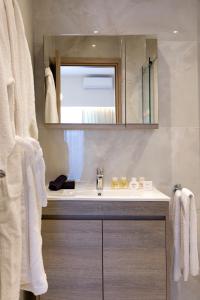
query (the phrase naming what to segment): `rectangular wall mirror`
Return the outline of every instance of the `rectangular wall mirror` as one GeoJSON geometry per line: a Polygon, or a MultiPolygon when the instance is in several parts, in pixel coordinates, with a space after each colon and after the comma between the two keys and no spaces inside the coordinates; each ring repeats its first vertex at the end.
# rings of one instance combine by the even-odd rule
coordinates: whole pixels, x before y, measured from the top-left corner
{"type": "Polygon", "coordinates": [[[45,98],[45,124],[66,125],[66,129],[73,125],[79,126],[86,125],[120,125],[124,126],[137,124],[146,125],[158,125],[158,68],[157,41],[155,37],[151,36],[83,36],[61,35],[63,36],[48,36],[44,37],[44,57],[46,97],[45,98]]]}

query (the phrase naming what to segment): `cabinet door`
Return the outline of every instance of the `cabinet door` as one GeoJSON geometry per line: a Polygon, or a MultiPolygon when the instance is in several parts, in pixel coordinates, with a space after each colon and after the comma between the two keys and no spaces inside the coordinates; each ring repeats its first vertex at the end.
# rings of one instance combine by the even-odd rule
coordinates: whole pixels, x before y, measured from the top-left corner
{"type": "Polygon", "coordinates": [[[43,246],[44,264],[48,279],[49,287],[48,293],[39,298],[43,300],[102,300],[102,225],[101,221],[51,220],[44,220],[42,225],[43,241],[43,246]]]}
{"type": "Polygon", "coordinates": [[[132,220],[130,221],[104,221],[103,226],[103,245],[104,249],[103,253],[104,275],[104,300],[166,300],[166,261],[165,238],[165,221],[138,221],[132,220]]]}

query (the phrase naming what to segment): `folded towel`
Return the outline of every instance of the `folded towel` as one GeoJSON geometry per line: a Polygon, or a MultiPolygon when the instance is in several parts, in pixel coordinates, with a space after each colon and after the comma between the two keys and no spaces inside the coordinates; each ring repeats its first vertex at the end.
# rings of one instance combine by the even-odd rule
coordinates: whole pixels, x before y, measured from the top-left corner
{"type": "Polygon", "coordinates": [[[63,183],[62,188],[63,189],[75,189],[75,181],[67,181],[63,183]]]}
{"type": "Polygon", "coordinates": [[[61,175],[54,180],[55,181],[50,181],[49,185],[49,189],[53,191],[56,191],[62,188],[63,183],[67,180],[67,176],[63,175],[61,175]]]}

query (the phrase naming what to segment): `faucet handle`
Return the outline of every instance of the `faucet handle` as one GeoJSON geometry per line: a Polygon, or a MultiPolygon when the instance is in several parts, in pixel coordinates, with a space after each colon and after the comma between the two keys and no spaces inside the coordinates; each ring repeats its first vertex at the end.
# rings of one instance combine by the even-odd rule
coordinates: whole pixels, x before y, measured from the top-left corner
{"type": "Polygon", "coordinates": [[[103,168],[97,168],[97,175],[102,175],[102,177],[104,172],[103,168]]]}

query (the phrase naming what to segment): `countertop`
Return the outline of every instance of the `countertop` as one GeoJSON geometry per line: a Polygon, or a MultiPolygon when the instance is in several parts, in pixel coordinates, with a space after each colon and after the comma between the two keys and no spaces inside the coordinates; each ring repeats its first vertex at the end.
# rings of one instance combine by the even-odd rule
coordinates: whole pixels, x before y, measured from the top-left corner
{"type": "Polygon", "coordinates": [[[170,198],[166,195],[154,188],[152,191],[146,191],[138,190],[136,191],[128,189],[118,189],[114,190],[110,189],[105,189],[102,191],[98,191],[94,189],[81,189],[67,190],[51,191],[47,188],[47,197],[49,201],[53,200],[54,201],[58,200],[67,201],[72,200],[77,201],[75,200],[82,201],[86,200],[89,201],[102,201],[100,200],[107,201],[165,201],[169,202],[170,198]],[[100,193],[99,195],[97,194],[100,193]]]}

